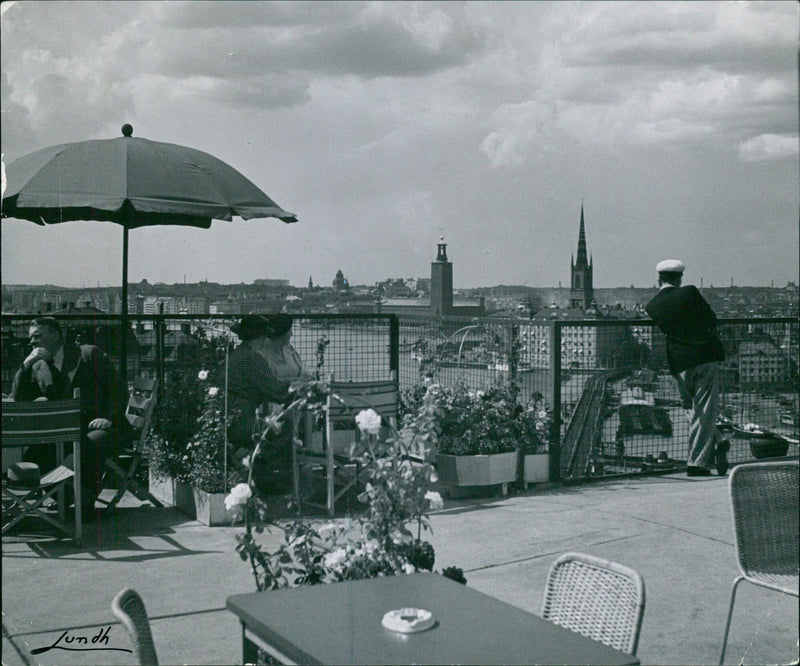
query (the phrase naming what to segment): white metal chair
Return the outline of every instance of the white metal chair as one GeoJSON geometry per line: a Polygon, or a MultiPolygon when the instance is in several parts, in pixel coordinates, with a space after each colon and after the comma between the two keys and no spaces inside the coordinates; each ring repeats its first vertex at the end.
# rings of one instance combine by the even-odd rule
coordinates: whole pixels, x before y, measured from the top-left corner
{"type": "Polygon", "coordinates": [[[360,434],[355,425],[355,417],[362,410],[373,408],[391,427],[396,428],[398,393],[396,376],[394,372],[388,380],[363,382],[336,382],[332,373],[329,379],[330,392],[325,410],[326,422],[323,440],[323,453],[314,455],[307,446],[295,447],[293,460],[295,497],[298,505],[306,504],[326,509],[330,517],[334,516],[336,504],[359,480],[357,465],[344,450],[336,451],[339,440],[358,441],[360,434]],[[325,480],[326,500],[324,506],[303,498],[300,488],[301,478],[304,467],[311,476],[320,476],[325,480]],[[340,433],[347,433],[343,439],[340,433]]]}
{"type": "Polygon", "coordinates": [[[73,400],[22,402],[4,401],[2,412],[2,447],[26,447],[56,445],[58,466],[28,486],[14,483],[4,477],[2,482],[3,514],[2,534],[27,516],[34,516],[46,521],[74,538],[77,544],[81,545],[82,533],[80,467],[81,425],[81,405],[77,389],[73,400]],[[69,483],[73,486],[75,497],[75,526],[74,530],[66,523],[64,487],[69,483]],[[55,495],[57,500],[58,517],[43,511],[43,504],[55,495]],[[73,470],[65,466],[63,444],[72,442],[73,470]]]}
{"type": "Polygon", "coordinates": [[[733,584],[719,661],[723,665],[738,584],[743,581],[784,594],[799,597],[798,588],[800,577],[800,516],[798,507],[800,488],[800,463],[795,461],[745,464],[737,466],[729,476],[729,488],[733,517],[738,568],[740,573],[733,584]]]}
{"type": "Polygon", "coordinates": [[[158,666],[158,662],[149,622],[144,604],[139,594],[134,590],[127,588],[122,590],[116,595],[111,604],[113,613],[121,622],[128,633],[134,648],[134,652],[140,666],[158,666]]]}
{"type": "Polygon", "coordinates": [[[643,579],[635,570],[614,562],[575,552],[562,554],[550,568],[544,595],[542,616],[549,621],[632,655],[636,654],[645,606],[645,588],[643,579]]]}

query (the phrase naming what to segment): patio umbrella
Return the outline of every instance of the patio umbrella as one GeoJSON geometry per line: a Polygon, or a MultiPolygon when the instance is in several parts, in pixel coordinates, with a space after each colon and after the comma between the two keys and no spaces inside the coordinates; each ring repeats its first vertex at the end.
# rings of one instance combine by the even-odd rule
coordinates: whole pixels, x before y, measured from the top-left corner
{"type": "Polygon", "coordinates": [[[155,225],[181,225],[208,229],[213,219],[231,221],[234,215],[245,219],[275,217],[287,223],[298,221],[295,215],[284,210],[247,178],[226,163],[204,152],[183,146],[133,137],[133,127],[126,123],[122,128],[122,137],[105,140],[92,140],[49,147],[26,155],[9,164],[6,170],[6,186],[2,196],[2,218],[24,219],[43,225],[78,220],[93,220],[117,223],[123,227],[122,287],[122,328],[120,370],[124,378],[127,374],[126,335],[128,324],[127,283],[128,261],[128,234],[130,229],[155,225]]]}

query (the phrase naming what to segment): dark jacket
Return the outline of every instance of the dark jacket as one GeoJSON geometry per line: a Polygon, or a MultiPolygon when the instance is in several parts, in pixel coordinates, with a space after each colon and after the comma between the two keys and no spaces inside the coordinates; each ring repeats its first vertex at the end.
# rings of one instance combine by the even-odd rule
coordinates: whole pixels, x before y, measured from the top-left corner
{"type": "MultiPolygon", "coordinates": [[[[253,444],[252,436],[256,425],[255,410],[266,402],[283,403],[289,395],[289,383],[278,380],[265,359],[252,348],[248,342],[244,342],[230,354],[228,365],[228,406],[229,414],[228,435],[229,441],[239,447],[252,448],[253,444]]],[[[224,366],[219,368],[219,386],[224,386],[224,366]]]]}
{"type": "Polygon", "coordinates": [[[671,373],[675,375],[687,369],[709,362],[720,362],[724,360],[724,349],[716,331],[716,315],[695,286],[689,285],[681,287],[665,287],[646,306],[646,311],[666,337],[667,362],[671,373]]]}
{"type": "MultiPolygon", "coordinates": [[[[88,425],[94,418],[107,418],[121,434],[127,433],[130,428],[123,414],[127,404],[127,390],[121,383],[107,356],[99,347],[87,345],[64,344],[64,358],[61,370],[52,372],[55,383],[53,395],[47,396],[52,399],[72,399],[74,389],[79,388],[82,411],[82,424],[85,432],[88,425]],[[71,380],[69,376],[74,372],[71,380]]],[[[20,368],[15,375],[12,388],[12,397],[16,400],[33,399],[25,394],[31,385],[30,369],[20,368]]]]}

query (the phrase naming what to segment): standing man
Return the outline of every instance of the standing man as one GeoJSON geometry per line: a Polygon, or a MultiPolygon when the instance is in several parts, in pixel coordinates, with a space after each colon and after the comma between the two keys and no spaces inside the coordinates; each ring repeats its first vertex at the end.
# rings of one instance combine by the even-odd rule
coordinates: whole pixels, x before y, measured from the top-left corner
{"type": "Polygon", "coordinates": [[[722,439],[717,428],[720,365],[724,358],[724,350],[716,330],[716,315],[694,285],[681,286],[685,265],[681,260],[670,259],[659,262],[656,267],[660,291],[646,306],[646,311],[666,337],[666,351],[668,367],[676,382],[682,401],[690,420],[687,476],[709,476],[711,464],[715,465],[719,476],[725,475],[728,468],[727,454],[731,443],[722,439]]]}
{"type": "MultiPolygon", "coordinates": [[[[106,354],[98,347],[90,345],[65,344],[59,322],[54,317],[37,317],[30,323],[29,336],[32,349],[15,375],[12,390],[12,398],[17,401],[33,400],[40,397],[51,399],[72,399],[74,389],[80,389],[82,428],[81,456],[83,517],[88,520],[94,517],[94,507],[104,469],[105,454],[111,445],[118,443],[130,435],[130,427],[123,414],[127,401],[127,392],[114,371],[106,354]]],[[[25,459],[38,464],[44,471],[56,467],[55,455],[51,447],[35,447],[26,452],[25,459]]]]}

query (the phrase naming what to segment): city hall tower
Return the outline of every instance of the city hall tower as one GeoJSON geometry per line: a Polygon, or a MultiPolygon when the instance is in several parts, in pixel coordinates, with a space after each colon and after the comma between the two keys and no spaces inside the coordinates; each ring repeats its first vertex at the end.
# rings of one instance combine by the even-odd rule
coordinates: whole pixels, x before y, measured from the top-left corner
{"type": "Polygon", "coordinates": [[[437,246],[437,258],[431,265],[431,284],[430,288],[431,302],[431,315],[449,315],[453,313],[453,264],[447,260],[446,247],[443,236],[437,246]]]}

